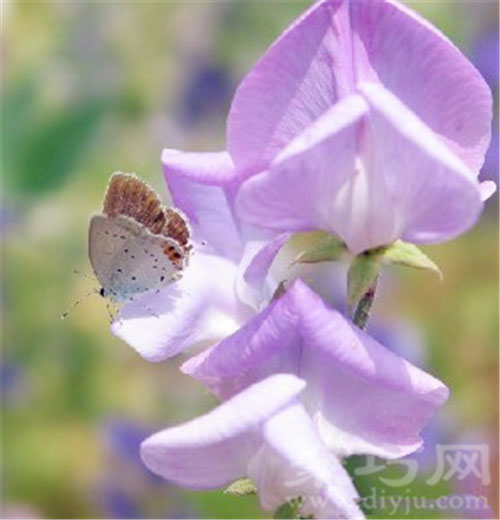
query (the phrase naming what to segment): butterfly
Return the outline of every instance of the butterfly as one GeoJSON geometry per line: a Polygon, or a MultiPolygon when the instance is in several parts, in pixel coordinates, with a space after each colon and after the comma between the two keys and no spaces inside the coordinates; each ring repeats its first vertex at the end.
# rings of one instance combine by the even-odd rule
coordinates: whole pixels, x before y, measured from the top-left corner
{"type": "Polygon", "coordinates": [[[90,221],[88,241],[88,252],[93,271],[101,286],[99,294],[119,304],[151,291],[156,291],[179,279],[188,262],[192,247],[190,243],[190,232],[187,220],[179,210],[165,207],[154,190],[141,180],[136,175],[118,172],[111,176],[104,200],[102,214],[94,215],[90,221]]]}

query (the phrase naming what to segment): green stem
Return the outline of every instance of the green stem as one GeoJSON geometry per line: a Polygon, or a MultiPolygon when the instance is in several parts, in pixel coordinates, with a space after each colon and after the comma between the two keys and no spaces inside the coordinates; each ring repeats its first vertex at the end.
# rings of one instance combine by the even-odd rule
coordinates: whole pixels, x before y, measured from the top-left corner
{"type": "Polygon", "coordinates": [[[355,310],[354,314],[353,321],[360,329],[364,330],[366,327],[368,321],[375,296],[378,277],[378,275],[368,290],[363,296],[360,300],[355,310]]]}

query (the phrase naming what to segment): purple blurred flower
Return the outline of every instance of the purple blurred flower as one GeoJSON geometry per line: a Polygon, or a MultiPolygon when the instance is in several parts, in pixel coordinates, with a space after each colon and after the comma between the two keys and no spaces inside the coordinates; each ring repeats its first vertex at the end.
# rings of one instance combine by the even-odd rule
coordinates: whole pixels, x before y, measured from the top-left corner
{"type": "Polygon", "coordinates": [[[129,420],[116,418],[111,420],[106,424],[105,433],[111,449],[114,454],[123,459],[133,462],[140,462],[138,451],[141,442],[148,432],[147,429],[129,420]]]}
{"type": "Polygon", "coordinates": [[[3,362],[0,366],[0,388],[4,397],[13,394],[16,390],[19,384],[20,374],[21,371],[18,365],[12,362],[3,362]]]}
{"type": "Polygon", "coordinates": [[[298,279],[286,293],[231,336],[184,363],[182,370],[198,379],[223,400],[236,394],[251,384],[275,373],[292,373],[305,380],[304,404],[325,444],[339,457],[355,454],[370,454],[387,458],[397,458],[415,451],[422,444],[419,432],[447,398],[448,390],[442,383],[382,346],[331,308],[302,281],[298,279]]]}
{"type": "MultiPolygon", "coordinates": [[[[354,253],[401,239],[417,243],[432,243],[449,239],[472,227],[482,210],[483,200],[496,189],[491,182],[479,185],[477,176],[489,143],[492,106],[490,90],[475,69],[450,41],[421,17],[394,1],[352,2],[345,0],[321,0],[295,21],[269,49],[240,85],[233,101],[227,124],[228,155],[218,154],[230,168],[205,168],[215,154],[188,154],[188,161],[177,156],[184,177],[202,178],[202,183],[222,186],[231,193],[231,201],[237,195],[236,209],[243,218],[256,225],[282,231],[321,229],[340,236],[354,253]]],[[[169,168],[171,152],[163,160],[169,168]]]]}
{"type": "Polygon", "coordinates": [[[103,504],[103,508],[107,518],[128,519],[140,518],[141,514],[135,500],[124,491],[117,487],[104,485],[101,497],[103,504]]]}
{"type": "Polygon", "coordinates": [[[222,110],[225,110],[230,101],[232,86],[228,71],[227,69],[217,64],[211,63],[204,58],[198,58],[193,64],[185,85],[182,90],[182,95],[180,100],[179,117],[182,123],[188,127],[192,128],[199,124],[204,118],[216,115],[222,110]]]}
{"type": "Polygon", "coordinates": [[[317,518],[362,518],[363,514],[356,504],[357,494],[348,475],[337,458],[331,454],[320,440],[307,413],[298,398],[306,385],[303,381],[291,375],[282,374],[272,376],[248,388],[209,413],[182,425],[159,432],[144,441],[141,448],[141,455],[148,468],[161,476],[182,486],[194,489],[215,489],[225,486],[242,477],[250,477],[256,484],[263,509],[272,510],[289,500],[298,496],[304,499],[302,514],[313,514],[317,518]]]}
{"type": "MultiPolygon", "coordinates": [[[[498,91],[499,81],[499,39],[498,26],[494,29],[481,35],[476,41],[472,51],[472,60],[475,64],[490,86],[494,91],[498,91]]],[[[489,179],[498,183],[499,169],[499,146],[498,117],[495,117],[493,125],[493,132],[491,144],[485,159],[485,163],[481,171],[481,179],[485,180],[489,179]]],[[[497,109],[494,114],[497,115],[497,109]]]]}
{"type": "Polygon", "coordinates": [[[488,179],[495,182],[498,182],[499,176],[499,166],[500,168],[499,153],[500,137],[498,129],[498,125],[496,125],[493,131],[491,144],[485,159],[485,164],[481,171],[481,177],[484,181],[488,179]]]}
{"type": "Polygon", "coordinates": [[[28,406],[32,395],[32,387],[29,375],[22,365],[22,364],[16,361],[4,359],[0,365],[0,389],[3,398],[3,402],[5,406],[19,407],[28,406]]]}
{"type": "Polygon", "coordinates": [[[472,53],[472,59],[478,69],[492,88],[498,88],[499,82],[499,62],[500,58],[499,45],[499,37],[498,26],[494,29],[480,36],[475,43],[472,53]]]}

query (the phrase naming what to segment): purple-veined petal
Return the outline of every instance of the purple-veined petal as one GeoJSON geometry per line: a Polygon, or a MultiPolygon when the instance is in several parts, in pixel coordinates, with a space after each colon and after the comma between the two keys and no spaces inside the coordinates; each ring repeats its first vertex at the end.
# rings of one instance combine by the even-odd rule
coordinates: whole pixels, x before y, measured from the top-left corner
{"type": "Polygon", "coordinates": [[[346,18],[347,5],[337,1],[328,3],[322,2],[314,6],[305,13],[272,45],[238,87],[229,113],[227,136],[228,150],[235,162],[238,175],[246,175],[265,169],[272,158],[292,139],[306,128],[339,99],[338,89],[345,93],[352,87],[337,83],[337,75],[341,82],[346,82],[352,68],[349,50],[338,45],[338,39],[332,35],[331,23],[335,23],[338,31],[343,34],[348,30],[341,21],[337,23],[334,15],[338,9],[346,18]]]}
{"type": "Polygon", "coordinates": [[[302,342],[299,327],[300,315],[291,295],[295,292],[296,281],[285,295],[269,305],[244,325],[234,334],[186,361],[181,367],[181,371],[198,379],[218,397],[225,400],[236,394],[248,386],[274,373],[299,373],[299,355],[302,349],[302,342]]]}
{"type": "Polygon", "coordinates": [[[361,229],[359,235],[360,245],[353,249],[358,252],[368,243],[375,244],[376,229],[386,226],[388,238],[392,235],[414,243],[433,243],[451,239],[470,228],[477,221],[483,206],[477,181],[474,174],[441,142],[429,128],[396,97],[381,85],[373,83],[364,83],[357,86],[371,106],[368,123],[371,127],[366,136],[367,142],[363,145],[368,148],[364,155],[367,170],[376,177],[372,188],[378,192],[386,191],[379,199],[391,205],[392,215],[382,222],[377,214],[383,206],[374,204],[366,215],[365,236],[363,241],[361,229]],[[370,231],[370,219],[375,219],[372,226],[370,231]]]}
{"type": "Polygon", "coordinates": [[[323,0],[316,3],[290,26],[268,50],[241,83],[234,98],[228,122],[228,149],[235,163],[238,176],[247,176],[267,168],[273,157],[331,106],[354,91],[359,81],[378,81],[396,95],[414,112],[477,174],[483,162],[490,138],[492,103],[489,88],[474,67],[443,34],[411,10],[396,2],[385,0],[360,2],[345,0],[323,0]]]}
{"type": "Polygon", "coordinates": [[[375,83],[360,83],[357,88],[363,96],[353,95],[343,99],[287,146],[272,163],[269,170],[253,176],[243,183],[237,198],[237,209],[243,218],[256,224],[283,230],[300,230],[321,229],[340,236],[354,255],[374,247],[391,243],[398,238],[417,243],[434,243],[452,238],[474,225],[482,208],[479,186],[473,174],[424,123],[387,90],[375,83]]]}
{"type": "Polygon", "coordinates": [[[449,148],[477,175],[482,164],[490,141],[492,110],[492,96],[488,85],[470,62],[442,32],[402,3],[391,0],[373,2],[350,2],[351,20],[355,43],[354,57],[357,65],[357,81],[378,81],[396,96],[446,143],[449,148]]]}
{"type": "Polygon", "coordinates": [[[235,218],[232,208],[232,192],[231,183],[234,169],[227,153],[186,153],[174,150],[166,149],[161,156],[167,184],[175,206],[181,209],[187,216],[193,229],[195,242],[205,241],[219,253],[233,259],[238,258],[242,253],[242,243],[239,228],[239,223],[235,218]]]}
{"type": "Polygon", "coordinates": [[[315,430],[310,417],[306,413],[302,405],[297,402],[291,404],[270,418],[263,426],[263,434],[267,445],[251,460],[249,475],[257,485],[261,504],[264,510],[274,510],[288,499],[300,496],[303,500],[302,515],[312,515],[316,518],[365,518],[356,503],[358,495],[348,475],[337,458],[328,451],[315,430]]]}
{"type": "Polygon", "coordinates": [[[271,264],[279,249],[278,245],[280,241],[281,235],[276,236],[274,232],[258,229],[248,224],[242,225],[242,235],[244,238],[244,249],[238,265],[238,275],[236,285],[236,294],[239,299],[256,309],[260,309],[263,305],[269,301],[273,293],[276,283],[268,273],[271,264]],[[249,281],[244,278],[248,267],[254,265],[255,274],[253,278],[249,281]]]}
{"type": "Polygon", "coordinates": [[[321,228],[335,233],[332,217],[334,198],[340,187],[346,183],[354,171],[357,149],[357,137],[363,117],[367,111],[367,105],[359,95],[352,95],[344,99],[331,108],[277,156],[269,170],[253,176],[241,185],[236,202],[237,211],[244,219],[259,225],[276,229],[301,231],[321,228]]]}
{"type": "Polygon", "coordinates": [[[235,331],[254,312],[235,298],[235,286],[238,275],[238,267],[227,259],[195,250],[182,278],[164,288],[157,294],[149,294],[124,306],[112,326],[113,333],[128,343],[145,359],[156,362],[169,358],[199,343],[219,340],[235,331]]]}
{"type": "Polygon", "coordinates": [[[268,273],[272,263],[279,251],[292,235],[292,233],[287,232],[279,234],[259,248],[252,256],[251,260],[245,267],[243,278],[249,284],[257,288],[261,287],[268,273]]]}
{"type": "Polygon", "coordinates": [[[315,293],[299,280],[295,282],[286,294],[273,303],[234,334],[184,364],[182,370],[200,380],[217,395],[225,399],[258,380],[277,372],[293,373],[306,380],[308,386],[304,395],[304,401],[327,445],[339,456],[364,453],[390,458],[399,457],[414,451],[422,444],[418,433],[447,398],[447,388],[439,381],[383,347],[323,302],[315,293]]]}
{"type": "Polygon", "coordinates": [[[170,175],[178,175],[186,177],[193,181],[201,184],[225,186],[234,180],[235,176],[233,161],[227,152],[207,152],[203,153],[191,152],[184,152],[173,149],[164,149],[162,153],[162,161],[168,181],[170,175]]]}
{"type": "Polygon", "coordinates": [[[150,470],[166,479],[186,487],[198,489],[215,489],[228,484],[238,478],[247,476],[248,462],[262,443],[260,425],[292,401],[303,390],[305,383],[298,378],[288,375],[277,375],[247,389],[207,414],[184,424],[156,433],[144,441],[141,446],[141,458],[150,470]]]}

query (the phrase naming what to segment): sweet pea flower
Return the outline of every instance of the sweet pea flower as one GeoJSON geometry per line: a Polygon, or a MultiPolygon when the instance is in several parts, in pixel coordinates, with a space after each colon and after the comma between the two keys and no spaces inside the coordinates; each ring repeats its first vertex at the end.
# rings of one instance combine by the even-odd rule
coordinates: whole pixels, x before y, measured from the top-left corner
{"type": "Polygon", "coordinates": [[[368,454],[391,459],[401,457],[413,452],[421,446],[420,431],[447,399],[448,390],[441,382],[384,347],[329,306],[301,280],[297,280],[284,294],[232,335],[184,363],[180,369],[202,382],[222,400],[226,400],[257,381],[276,373],[291,373],[306,381],[307,387],[303,394],[303,403],[324,443],[338,458],[357,454],[368,454]]]}
{"type": "Polygon", "coordinates": [[[481,76],[445,36],[416,14],[396,2],[388,0],[369,2],[323,0],[317,3],[285,31],[242,82],[234,99],[228,123],[228,148],[240,174],[250,178],[241,188],[238,201],[239,213],[248,221],[275,229],[300,230],[321,229],[341,237],[354,254],[401,239],[415,243],[433,243],[450,239],[470,228],[476,221],[482,209],[483,200],[495,190],[493,182],[479,184],[477,177],[489,144],[492,109],[491,92],[481,76]]]}
{"type": "MultiPolygon", "coordinates": [[[[467,230],[478,220],[485,199],[496,190],[491,180],[480,184],[477,179],[490,139],[492,102],[490,90],[476,69],[442,33],[414,12],[395,1],[320,0],[289,26],[261,58],[237,89],[227,122],[227,151],[219,154],[189,154],[175,158],[186,176],[203,177],[203,183],[224,186],[236,200],[236,212],[246,221],[262,227],[291,232],[320,229],[341,237],[353,254],[401,239],[415,243],[433,243],[450,239],[467,230]],[[205,163],[213,164],[213,157],[223,157],[230,168],[206,168],[205,163]]],[[[172,157],[168,151],[164,159],[168,163],[172,157]]]]}
{"type": "Polygon", "coordinates": [[[158,432],[144,441],[141,446],[141,458],[151,471],[176,484],[193,489],[214,489],[223,487],[242,477],[250,477],[257,486],[261,505],[266,510],[273,510],[289,500],[299,496],[304,500],[301,513],[319,518],[365,518],[356,503],[358,496],[343,466],[321,442],[299,398],[305,387],[304,381],[290,374],[277,374],[254,384],[207,414],[184,424],[158,432]]]}
{"type": "Polygon", "coordinates": [[[278,235],[261,231],[241,222],[234,212],[230,186],[208,185],[204,182],[204,176],[209,174],[218,175],[222,178],[234,170],[228,154],[213,154],[205,157],[203,168],[197,168],[194,175],[185,175],[181,167],[192,160],[189,155],[166,150],[163,157],[168,157],[169,163],[165,167],[166,180],[175,206],[184,212],[190,223],[193,235],[193,252],[181,279],[165,287],[157,293],[150,293],[124,306],[112,326],[113,333],[128,343],[146,360],[154,362],[162,361],[196,345],[206,345],[219,340],[235,331],[269,301],[276,285],[268,274],[268,268],[276,253],[289,236],[286,232],[278,235]]]}

